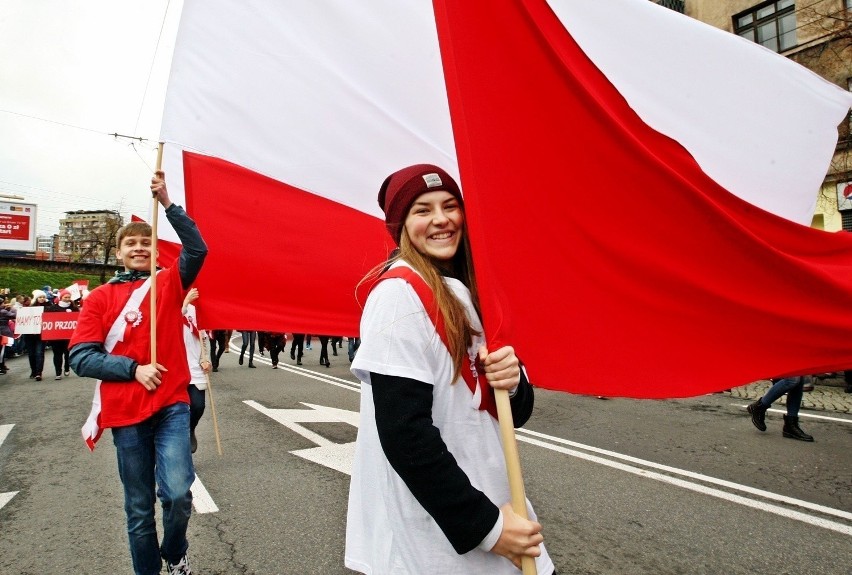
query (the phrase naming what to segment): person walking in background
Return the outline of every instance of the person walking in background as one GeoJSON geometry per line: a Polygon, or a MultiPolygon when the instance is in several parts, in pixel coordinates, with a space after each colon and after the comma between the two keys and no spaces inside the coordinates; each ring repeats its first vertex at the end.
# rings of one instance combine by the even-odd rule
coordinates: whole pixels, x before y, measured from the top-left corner
{"type": "MultiPolygon", "coordinates": [[[[60,339],[58,340],[50,340],[50,344],[53,351],[53,363],[55,371],[55,380],[61,380],[63,376],[68,376],[70,373],[69,348],[70,339],[60,339]]],[[[79,311],[79,307],[72,300],[71,294],[66,288],[59,291],[57,303],[46,307],[46,311],[53,312],[66,312],[71,313],[79,311]]]]}
{"type": "Polygon", "coordinates": [[[268,332],[266,338],[268,348],[270,352],[270,358],[272,362],[272,368],[277,369],[280,353],[283,352],[286,346],[286,334],[275,332],[268,332]]]}
{"type": "Polygon", "coordinates": [[[46,304],[51,306],[54,302],[54,297],[53,288],[49,285],[44,285],[40,290],[45,294],[46,304]]]}
{"type": "Polygon", "coordinates": [[[786,393],[787,397],[786,404],[787,415],[783,416],[784,424],[782,432],[783,437],[809,442],[815,441],[813,437],[802,430],[799,426],[798,415],[802,400],[804,387],[810,376],[797,376],[788,378],[772,379],[773,385],[764,396],[747,406],[747,410],[755,427],[761,431],[766,431],[765,416],[766,412],[776,400],[786,393]]]}
{"type": "Polygon", "coordinates": [[[256,331],[247,331],[239,330],[242,337],[242,344],[240,356],[238,361],[239,365],[244,365],[244,358],[247,346],[249,350],[249,355],[248,368],[255,368],[253,361],[255,351],[256,331]]]}
{"type": "Polygon", "coordinates": [[[338,347],[342,349],[342,345],[343,337],[341,336],[335,336],[330,338],[332,352],[334,356],[338,355],[337,351],[338,347]]]}
{"type": "Polygon", "coordinates": [[[210,340],[211,351],[212,371],[217,373],[222,354],[226,352],[228,345],[227,334],[226,330],[213,330],[210,340]]]}
{"type": "MultiPolygon", "coordinates": [[[[35,334],[24,334],[23,336],[31,371],[29,378],[41,381],[44,361],[45,349],[45,342],[42,340],[40,332],[35,334]]],[[[45,292],[37,289],[32,291],[32,298],[30,307],[35,307],[39,306],[44,307],[48,306],[45,292]]]]}
{"type": "Polygon", "coordinates": [[[179,257],[173,266],[151,276],[152,258],[152,228],[144,222],[132,222],[122,227],[117,234],[117,259],[124,264],[124,271],[90,293],[86,298],[77,327],[71,340],[71,366],[78,375],[98,379],[92,412],[83,429],[84,437],[92,450],[104,428],[111,428],[117,456],[119,474],[124,490],[126,524],[134,572],[138,575],[159,575],[164,558],[170,575],[191,575],[187,552],[188,548],[187,529],[192,510],[191,486],[195,479],[190,443],[190,414],[188,390],[190,375],[183,335],[182,306],[187,291],[199,273],[207,253],[207,247],[195,224],[181,207],[172,203],[168,195],[162,171],[157,171],[150,187],[182,245],[179,257]],[[156,339],[157,363],[151,363],[150,286],[156,280],[157,310],[156,339]],[[159,540],[155,515],[156,497],[162,503],[162,544],[159,540]]]}
{"type": "Polygon", "coordinates": [[[360,347],[360,337],[348,337],[348,356],[350,363],[352,363],[358,348],[360,347]]]}
{"type": "Polygon", "coordinates": [[[319,363],[327,367],[330,367],[330,364],[328,354],[328,344],[330,340],[330,336],[320,335],[319,334],[320,346],[321,344],[319,363]]]}
{"type": "Polygon", "coordinates": [[[257,331],[257,349],[260,356],[264,356],[264,350],[268,349],[267,338],[267,332],[261,331],[257,331]]]}
{"type": "Polygon", "coordinates": [[[207,378],[212,366],[209,356],[209,340],[205,331],[198,329],[196,308],[193,302],[199,298],[198,288],[192,288],[187,294],[183,302],[182,312],[184,320],[183,333],[184,344],[187,352],[187,361],[190,373],[190,381],[187,389],[190,402],[190,438],[191,452],[195,453],[197,449],[197,441],[195,430],[205,410],[206,400],[207,378]]]}
{"type": "Polygon", "coordinates": [[[8,369],[5,363],[6,355],[7,351],[13,353],[15,339],[14,338],[14,333],[9,323],[14,321],[16,316],[16,311],[14,308],[14,300],[4,303],[0,308],[0,338],[4,337],[8,338],[7,345],[0,345],[0,375],[6,374],[8,369]]]}
{"type": "Polygon", "coordinates": [[[291,359],[296,361],[296,365],[302,365],[303,349],[304,342],[305,338],[305,334],[293,333],[293,340],[291,344],[291,349],[290,353],[291,359]]]}
{"type": "MultiPolygon", "coordinates": [[[[25,354],[25,344],[23,336],[19,336],[14,339],[14,343],[12,345],[12,355],[15,357],[25,354]]],[[[25,294],[20,294],[12,301],[11,309],[16,313],[20,309],[29,305],[29,299],[25,294]]]]}
{"type": "Polygon", "coordinates": [[[439,167],[421,164],[392,173],[381,186],[378,203],[385,213],[387,229],[401,249],[382,271],[367,276],[366,281],[379,277],[365,303],[360,326],[362,342],[350,370],[361,382],[360,419],[351,478],[346,530],[345,567],[364,573],[460,573],[517,574],[522,556],[535,557],[539,575],[552,575],[554,567],[542,543],[541,527],[527,502],[531,521],[513,512],[492,387],[508,391],[516,426],[524,425],[533,410],[534,392],[512,347],[505,346],[488,353],[478,312],[479,307],[461,193],[455,181],[439,167]]]}
{"type": "Polygon", "coordinates": [[[311,342],[312,336],[311,334],[310,334],[306,334],[305,339],[305,349],[311,352],[312,348],[311,342]]]}

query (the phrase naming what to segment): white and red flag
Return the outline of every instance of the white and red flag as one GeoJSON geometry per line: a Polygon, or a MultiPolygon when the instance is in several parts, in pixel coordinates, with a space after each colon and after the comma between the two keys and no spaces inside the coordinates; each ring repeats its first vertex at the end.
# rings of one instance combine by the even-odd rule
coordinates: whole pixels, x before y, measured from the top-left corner
{"type": "Polygon", "coordinates": [[[392,249],[375,196],[386,175],[410,163],[434,163],[459,176],[465,199],[488,341],[514,345],[537,386],[607,396],[682,397],[717,390],[776,375],[832,371],[852,365],[852,236],[807,228],[851,95],[794,63],[759,46],[643,0],[510,0],[487,4],[446,0],[298,2],[187,0],[179,31],[163,119],[164,163],[172,199],[185,202],[211,250],[197,283],[206,296],[199,321],[208,327],[356,335],[360,312],[354,285],[392,249]]]}

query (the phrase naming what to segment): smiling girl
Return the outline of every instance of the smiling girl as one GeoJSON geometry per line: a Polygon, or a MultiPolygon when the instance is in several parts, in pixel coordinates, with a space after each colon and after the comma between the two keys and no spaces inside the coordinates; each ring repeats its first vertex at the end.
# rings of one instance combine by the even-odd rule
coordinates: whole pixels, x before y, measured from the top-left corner
{"type": "Polygon", "coordinates": [[[506,469],[493,402],[493,388],[509,389],[515,426],[523,425],[533,409],[533,390],[512,347],[503,347],[488,353],[478,312],[478,297],[466,232],[464,204],[458,185],[443,169],[423,163],[392,173],[380,187],[379,203],[386,216],[386,227],[399,246],[367,298],[361,321],[361,345],[350,370],[363,382],[360,423],[349,498],[345,566],[366,573],[490,573],[517,573],[522,555],[537,557],[538,574],[552,574],[553,566],[542,544],[541,528],[528,504],[530,521],[512,512],[506,469]]]}

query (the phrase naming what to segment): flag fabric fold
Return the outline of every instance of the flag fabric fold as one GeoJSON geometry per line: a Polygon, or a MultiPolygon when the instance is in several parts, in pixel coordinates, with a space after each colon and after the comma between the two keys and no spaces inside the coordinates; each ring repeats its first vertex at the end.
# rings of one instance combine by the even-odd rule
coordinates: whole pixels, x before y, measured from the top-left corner
{"type": "MultiPolygon", "coordinates": [[[[499,4],[484,14],[463,3],[439,2],[438,21],[452,117],[459,145],[460,165],[481,292],[493,295],[482,300],[484,322],[492,340],[514,342],[534,378],[582,392],[624,396],[669,397],[712,391],[804,369],[814,373],[852,366],[848,340],[852,318],[852,236],[814,230],[762,210],[736,196],[711,179],[682,145],[648,126],[581,49],[544,2],[522,1],[499,4]],[[488,82],[500,73],[509,79],[496,91],[488,82]],[[500,46],[487,40],[503,29],[500,46]]],[[[843,119],[840,98],[831,121],[843,119]]]]}
{"type": "Polygon", "coordinates": [[[355,298],[355,287],[364,276],[387,256],[392,246],[381,221],[344,205],[284,184],[216,158],[186,153],[184,160],[184,173],[190,189],[204,190],[203,194],[187,196],[187,208],[198,222],[210,250],[196,283],[202,296],[197,303],[198,323],[208,329],[239,329],[352,336],[357,335],[362,302],[355,298]],[[208,201],[208,197],[221,198],[221,202],[208,201]]]}
{"type": "Polygon", "coordinates": [[[204,294],[198,320],[206,327],[355,335],[360,311],[354,287],[392,249],[375,197],[384,176],[407,164],[433,162],[459,177],[465,198],[488,342],[514,345],[535,384],[545,388],[606,396],[679,397],[717,390],[776,375],[830,371],[852,366],[852,351],[845,344],[852,330],[852,237],[806,228],[836,138],[836,127],[852,101],[848,94],[776,54],[643,0],[512,0],[481,9],[475,3],[370,1],[354,7],[342,0],[307,3],[189,1],[185,4],[164,113],[165,166],[171,197],[185,202],[211,249],[198,283],[204,294]],[[745,135],[721,116],[732,115],[745,135]]]}

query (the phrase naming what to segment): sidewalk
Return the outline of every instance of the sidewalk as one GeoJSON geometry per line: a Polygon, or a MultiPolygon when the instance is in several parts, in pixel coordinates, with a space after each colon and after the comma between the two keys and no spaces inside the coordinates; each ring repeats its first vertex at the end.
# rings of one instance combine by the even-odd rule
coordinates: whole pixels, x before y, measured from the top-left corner
{"type": "MultiPolygon", "coordinates": [[[[813,391],[803,393],[802,409],[821,411],[829,411],[852,414],[852,393],[845,393],[845,384],[842,377],[837,378],[833,377],[825,379],[814,378],[815,387],[813,391]]],[[[764,395],[771,385],[768,380],[761,380],[751,384],[731,389],[728,393],[733,397],[753,401],[764,395]]],[[[786,395],[783,395],[774,405],[786,405],[786,395]]]]}

